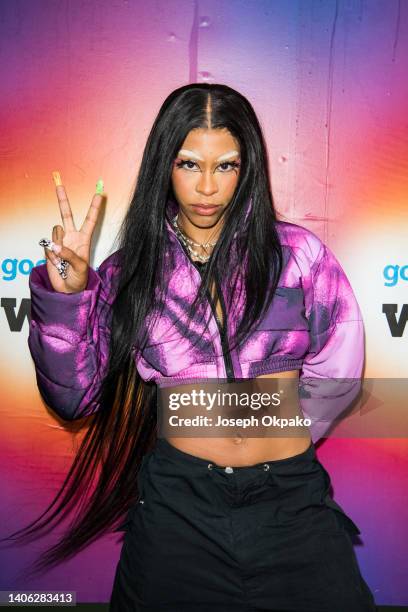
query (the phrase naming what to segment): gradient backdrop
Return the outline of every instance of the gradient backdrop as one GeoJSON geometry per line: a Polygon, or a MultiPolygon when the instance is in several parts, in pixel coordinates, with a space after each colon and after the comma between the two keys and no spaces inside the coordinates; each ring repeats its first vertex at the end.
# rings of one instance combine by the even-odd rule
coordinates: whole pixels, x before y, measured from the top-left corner
{"type": "MultiPolygon", "coordinates": [[[[351,280],[363,312],[367,335],[366,377],[407,378],[408,367],[407,332],[393,338],[381,306],[385,303],[397,304],[398,316],[407,297],[408,271],[407,237],[408,221],[407,198],[408,2],[403,0],[103,0],[8,0],[0,3],[1,92],[1,336],[2,340],[0,462],[1,493],[0,536],[36,517],[52,498],[69,467],[79,439],[45,407],[36,388],[34,369],[27,347],[29,304],[28,275],[33,265],[42,262],[43,252],[37,240],[51,235],[52,226],[61,222],[51,172],[60,170],[78,224],[82,222],[99,177],[103,177],[108,198],[105,218],[95,238],[94,268],[108,255],[120,221],[127,206],[149,130],[162,102],[172,89],[190,82],[223,82],[241,91],[252,103],[260,119],[268,145],[273,193],[281,216],[312,229],[333,249],[351,280]],[[385,285],[384,266],[399,266],[394,281],[385,285]]],[[[379,604],[407,604],[407,438],[329,439],[318,447],[318,456],[332,476],[335,498],[363,531],[355,550],[364,576],[379,604]]],[[[17,577],[24,564],[57,535],[58,529],[50,539],[1,551],[1,589],[73,589],[79,601],[107,602],[109,598],[121,543],[117,532],[97,541],[71,561],[32,582],[17,577]]]]}

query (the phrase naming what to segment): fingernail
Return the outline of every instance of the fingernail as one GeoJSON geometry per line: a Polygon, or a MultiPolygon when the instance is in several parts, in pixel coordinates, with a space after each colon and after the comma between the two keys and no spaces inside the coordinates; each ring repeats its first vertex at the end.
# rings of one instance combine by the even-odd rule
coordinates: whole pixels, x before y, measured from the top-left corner
{"type": "Polygon", "coordinates": [[[99,179],[96,184],[96,191],[94,191],[98,194],[102,194],[104,189],[104,184],[102,179],[99,179]]]}
{"type": "Polygon", "coordinates": [[[61,176],[60,178],[60,173],[57,171],[53,171],[52,174],[55,185],[58,186],[62,185],[61,176]]]}
{"type": "Polygon", "coordinates": [[[62,248],[60,245],[56,244],[54,244],[52,248],[52,250],[56,253],[60,253],[62,248]]]}

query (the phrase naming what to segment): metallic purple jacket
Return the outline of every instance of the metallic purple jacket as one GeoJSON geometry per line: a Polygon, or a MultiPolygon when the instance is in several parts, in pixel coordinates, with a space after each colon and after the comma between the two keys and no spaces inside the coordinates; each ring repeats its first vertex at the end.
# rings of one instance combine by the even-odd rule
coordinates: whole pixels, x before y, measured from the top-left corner
{"type": "MultiPolygon", "coordinates": [[[[320,438],[359,391],[364,357],[364,328],[360,310],[347,277],[331,250],[312,232],[298,225],[279,221],[277,227],[284,253],[284,266],[277,291],[269,309],[250,337],[229,355],[224,355],[228,339],[236,327],[235,312],[223,314],[228,332],[222,337],[220,325],[209,302],[207,308],[212,314],[209,327],[203,335],[202,312],[196,321],[186,321],[186,306],[191,303],[201,280],[199,266],[192,263],[178,239],[172,226],[166,218],[170,241],[169,251],[166,255],[170,278],[164,310],[149,334],[148,344],[136,359],[137,369],[142,379],[166,386],[199,379],[227,379],[254,378],[262,374],[297,369],[301,370],[299,379],[300,405],[304,415],[311,419],[311,432],[313,443],[320,438]],[[333,381],[339,379],[353,381],[342,393],[333,381]],[[332,390],[323,394],[319,381],[328,382],[332,390]]],[[[88,413],[97,411],[98,405],[94,398],[106,371],[109,342],[109,288],[119,269],[116,252],[106,258],[96,271],[90,268],[87,288],[80,293],[67,294],[54,291],[49,281],[45,263],[36,267],[30,272],[31,316],[28,343],[35,365],[38,387],[45,402],[61,417],[68,420],[74,419],[89,401],[88,413]]]]}

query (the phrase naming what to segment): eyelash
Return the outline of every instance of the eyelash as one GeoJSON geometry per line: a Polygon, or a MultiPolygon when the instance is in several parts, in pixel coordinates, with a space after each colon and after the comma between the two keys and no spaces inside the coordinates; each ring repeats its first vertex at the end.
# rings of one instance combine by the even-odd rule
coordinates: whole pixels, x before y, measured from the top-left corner
{"type": "MultiPolygon", "coordinates": [[[[233,170],[240,167],[239,163],[235,161],[231,161],[233,162],[223,162],[219,165],[222,166],[226,164],[231,165],[231,169],[222,171],[222,173],[225,173],[233,170]]],[[[184,168],[186,163],[198,165],[196,163],[191,160],[182,160],[175,165],[179,168],[184,168]]],[[[188,170],[192,170],[192,168],[185,168],[188,170]]]]}

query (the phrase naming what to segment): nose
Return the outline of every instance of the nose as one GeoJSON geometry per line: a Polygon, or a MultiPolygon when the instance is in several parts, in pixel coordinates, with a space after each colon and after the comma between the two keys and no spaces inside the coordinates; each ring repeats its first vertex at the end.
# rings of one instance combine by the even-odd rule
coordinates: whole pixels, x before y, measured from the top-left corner
{"type": "Polygon", "coordinates": [[[196,186],[196,192],[209,196],[217,192],[218,188],[217,181],[214,174],[210,170],[200,173],[200,177],[196,186]]]}

